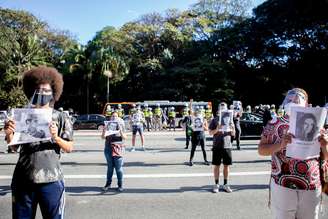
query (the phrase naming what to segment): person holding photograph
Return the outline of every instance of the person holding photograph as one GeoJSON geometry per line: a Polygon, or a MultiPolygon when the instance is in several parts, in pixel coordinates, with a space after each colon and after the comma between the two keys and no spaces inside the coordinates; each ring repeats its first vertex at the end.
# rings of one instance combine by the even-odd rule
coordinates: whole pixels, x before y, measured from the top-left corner
{"type": "Polygon", "coordinates": [[[201,109],[199,108],[196,109],[195,113],[193,113],[192,108],[192,101],[190,104],[190,111],[192,124],[191,125],[192,129],[193,129],[191,137],[191,141],[192,145],[191,150],[189,164],[189,166],[193,166],[193,159],[194,155],[197,145],[200,145],[203,153],[204,163],[206,165],[210,165],[208,161],[207,162],[207,157],[205,147],[205,132],[207,129],[207,123],[206,119],[202,116],[201,109]]]}
{"type": "MultiPolygon", "coordinates": [[[[52,138],[51,141],[44,141],[15,145],[16,149],[20,146],[19,157],[14,172],[11,185],[12,191],[12,208],[13,218],[35,218],[37,206],[39,204],[43,218],[63,218],[64,214],[65,197],[64,194],[65,189],[63,172],[59,161],[61,152],[71,152],[73,148],[73,129],[72,124],[68,116],[64,113],[60,113],[59,111],[53,110],[52,121],[49,125],[49,129],[52,138]]],[[[25,94],[30,101],[30,106],[33,108],[53,109],[55,101],[59,99],[61,95],[63,87],[62,75],[56,69],[48,67],[42,66],[33,68],[23,74],[23,89],[25,94]]],[[[5,138],[8,144],[12,141],[16,126],[15,121],[9,119],[5,125],[5,138]]]]}
{"type": "MultiPolygon", "coordinates": [[[[319,157],[306,160],[293,159],[286,156],[286,146],[292,142],[293,135],[288,133],[289,125],[289,118],[292,106],[306,107],[308,102],[308,95],[305,90],[299,88],[295,88],[288,91],[285,99],[282,104],[286,113],[283,117],[278,117],[274,120],[270,121],[264,129],[261,138],[258,148],[258,153],[263,156],[272,156],[272,162],[270,190],[270,200],[273,212],[275,218],[318,218],[321,190],[319,157]]],[[[321,130],[320,135],[318,139],[321,146],[321,151],[325,160],[328,160],[328,137],[326,133],[321,130]]]]}
{"type": "Polygon", "coordinates": [[[123,144],[123,140],[126,139],[126,135],[124,133],[124,123],[120,122],[119,117],[117,112],[113,112],[110,120],[108,124],[108,127],[104,127],[102,134],[102,138],[105,139],[105,144],[104,153],[107,163],[107,178],[105,186],[103,187],[103,191],[108,191],[111,186],[113,173],[115,167],[115,171],[117,176],[118,191],[123,193],[123,158],[122,154],[124,145],[123,144]],[[106,136],[105,137],[106,131],[109,129],[113,134],[106,136]]]}
{"type": "MultiPolygon", "coordinates": [[[[232,165],[232,146],[231,139],[235,134],[235,130],[234,125],[230,118],[230,113],[222,113],[222,118],[218,116],[212,120],[209,126],[209,135],[213,135],[212,162],[213,168],[213,172],[215,184],[213,188],[214,193],[219,193],[219,186],[220,166],[223,161],[223,171],[224,179],[223,190],[229,193],[233,192],[228,184],[229,170],[229,166],[232,165]],[[223,126],[224,125],[230,126],[229,131],[224,131],[223,126]],[[220,126],[219,123],[220,119],[224,120],[223,121],[220,126]]],[[[227,105],[224,101],[219,106],[219,111],[223,111],[227,110],[227,105]]]]}
{"type": "Polygon", "coordinates": [[[145,121],[144,113],[141,111],[141,107],[139,105],[131,116],[132,126],[132,145],[131,152],[135,151],[135,144],[137,131],[139,133],[141,141],[141,146],[143,151],[145,151],[144,141],[143,126],[143,125],[145,121]]]}

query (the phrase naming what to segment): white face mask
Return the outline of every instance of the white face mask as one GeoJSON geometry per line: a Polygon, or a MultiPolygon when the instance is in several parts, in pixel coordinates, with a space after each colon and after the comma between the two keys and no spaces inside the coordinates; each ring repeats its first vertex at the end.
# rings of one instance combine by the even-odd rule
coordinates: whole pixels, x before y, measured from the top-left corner
{"type": "Polygon", "coordinates": [[[285,104],[283,108],[284,108],[286,114],[290,116],[291,112],[291,108],[293,107],[302,106],[300,107],[305,107],[305,104],[299,104],[291,102],[290,102],[286,104],[285,104]]]}

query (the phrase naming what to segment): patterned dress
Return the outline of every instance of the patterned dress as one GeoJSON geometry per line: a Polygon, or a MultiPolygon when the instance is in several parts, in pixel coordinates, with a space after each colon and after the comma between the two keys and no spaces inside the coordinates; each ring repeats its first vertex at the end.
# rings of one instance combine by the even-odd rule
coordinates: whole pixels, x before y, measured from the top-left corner
{"type": "MultiPolygon", "coordinates": [[[[281,186],[292,189],[303,190],[315,190],[321,187],[319,166],[319,158],[315,158],[307,160],[300,160],[292,158],[286,157],[286,148],[285,148],[277,152],[272,155],[272,160],[271,164],[272,170],[271,176],[275,183],[281,186]]],[[[288,132],[289,126],[289,121],[287,116],[283,117],[278,117],[269,122],[264,129],[262,135],[267,138],[269,144],[277,144],[281,143],[282,138],[283,134],[288,132]]]]}

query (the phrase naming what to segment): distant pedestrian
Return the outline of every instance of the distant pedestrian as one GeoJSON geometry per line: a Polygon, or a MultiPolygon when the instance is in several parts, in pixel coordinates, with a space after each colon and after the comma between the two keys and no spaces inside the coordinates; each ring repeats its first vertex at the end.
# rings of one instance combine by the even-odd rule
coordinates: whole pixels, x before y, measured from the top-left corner
{"type": "Polygon", "coordinates": [[[197,145],[200,145],[203,153],[204,163],[205,165],[209,165],[209,161],[208,163],[207,158],[205,147],[205,132],[208,128],[206,119],[202,116],[202,113],[200,109],[196,109],[195,113],[193,113],[192,108],[192,100],[190,108],[191,112],[192,125],[191,125],[193,130],[191,139],[192,145],[190,156],[189,165],[193,167],[193,159],[194,155],[197,145]]]}
{"type": "Polygon", "coordinates": [[[111,186],[114,169],[116,173],[118,186],[117,190],[122,193],[123,189],[123,155],[124,147],[123,140],[127,138],[124,132],[124,123],[121,122],[117,112],[113,112],[110,120],[108,124],[110,131],[110,135],[106,135],[106,131],[109,131],[108,127],[104,127],[102,134],[102,138],[105,139],[105,144],[104,153],[107,163],[107,172],[106,183],[104,187],[103,186],[103,191],[108,191],[111,186]]]}
{"type": "Polygon", "coordinates": [[[135,143],[137,131],[139,133],[141,141],[141,146],[144,151],[145,149],[144,144],[144,140],[143,127],[145,122],[145,118],[140,106],[138,106],[131,116],[132,126],[132,147],[131,152],[135,151],[135,143]]]}
{"type": "MultiPolygon", "coordinates": [[[[222,125],[218,125],[221,118],[218,116],[212,120],[209,126],[209,134],[213,136],[212,163],[213,167],[213,172],[215,184],[213,188],[213,192],[215,193],[219,192],[219,186],[220,166],[223,162],[223,175],[224,177],[223,190],[229,193],[233,192],[228,184],[229,170],[229,166],[232,165],[232,146],[231,139],[235,134],[235,130],[233,122],[227,125],[231,127],[229,131],[224,131],[222,125]]],[[[219,104],[219,111],[227,110],[227,104],[223,102],[219,104]]]]}

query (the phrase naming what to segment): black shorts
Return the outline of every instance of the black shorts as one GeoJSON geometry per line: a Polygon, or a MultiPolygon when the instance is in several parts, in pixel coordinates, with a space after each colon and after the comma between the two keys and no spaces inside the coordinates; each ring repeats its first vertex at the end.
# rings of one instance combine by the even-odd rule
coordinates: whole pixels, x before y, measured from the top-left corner
{"type": "Polygon", "coordinates": [[[222,148],[218,149],[219,148],[213,148],[212,155],[212,165],[221,165],[222,159],[224,165],[232,165],[232,156],[231,149],[226,149],[222,148]]]}

